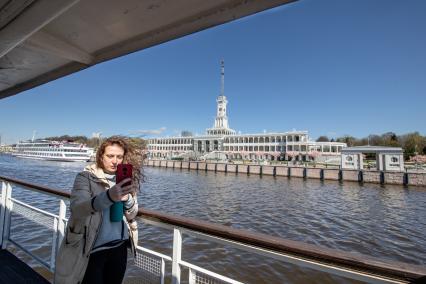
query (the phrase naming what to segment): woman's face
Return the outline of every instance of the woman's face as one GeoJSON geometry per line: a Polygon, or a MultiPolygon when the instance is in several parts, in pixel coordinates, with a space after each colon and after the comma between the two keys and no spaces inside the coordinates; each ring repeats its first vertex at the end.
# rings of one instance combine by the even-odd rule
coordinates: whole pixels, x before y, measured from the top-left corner
{"type": "Polygon", "coordinates": [[[104,153],[102,157],[102,160],[104,171],[110,174],[114,174],[117,170],[117,165],[122,163],[123,162],[124,154],[124,149],[120,146],[116,144],[114,144],[106,147],[104,153]]]}

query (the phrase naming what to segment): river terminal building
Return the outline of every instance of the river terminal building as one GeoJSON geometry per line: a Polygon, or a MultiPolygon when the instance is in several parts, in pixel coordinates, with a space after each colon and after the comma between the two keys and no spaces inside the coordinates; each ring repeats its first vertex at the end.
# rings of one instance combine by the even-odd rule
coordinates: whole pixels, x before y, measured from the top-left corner
{"type": "Polygon", "coordinates": [[[237,134],[235,130],[231,129],[229,125],[227,113],[227,106],[228,102],[224,92],[224,65],[222,60],[221,73],[221,94],[216,98],[217,108],[216,116],[213,127],[206,130],[206,134],[202,136],[176,137],[165,137],[148,139],[148,157],[155,159],[178,159],[176,158],[203,160],[209,159],[228,160],[237,160],[239,159],[257,161],[274,160],[311,161],[315,160],[325,162],[329,161],[339,163],[342,149],[347,144],[336,142],[319,142],[311,141],[307,131],[296,131],[265,133],[245,134],[237,134]]]}

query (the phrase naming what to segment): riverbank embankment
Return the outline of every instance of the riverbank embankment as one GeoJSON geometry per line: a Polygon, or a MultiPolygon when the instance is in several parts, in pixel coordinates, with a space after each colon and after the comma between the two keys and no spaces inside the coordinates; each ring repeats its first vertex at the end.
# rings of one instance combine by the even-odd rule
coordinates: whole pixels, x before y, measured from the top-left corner
{"type": "Polygon", "coordinates": [[[193,161],[154,160],[147,160],[145,164],[148,166],[205,171],[221,172],[239,174],[251,174],[301,178],[310,179],[348,181],[398,185],[403,185],[426,186],[426,173],[397,172],[368,170],[356,170],[336,169],[305,167],[296,167],[277,165],[255,165],[239,164],[193,161]]]}

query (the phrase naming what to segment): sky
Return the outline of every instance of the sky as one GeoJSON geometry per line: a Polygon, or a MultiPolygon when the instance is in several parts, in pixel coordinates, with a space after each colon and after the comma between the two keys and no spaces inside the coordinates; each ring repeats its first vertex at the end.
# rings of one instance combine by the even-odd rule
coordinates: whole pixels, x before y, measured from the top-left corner
{"type": "Polygon", "coordinates": [[[361,138],[371,134],[380,134],[390,131],[400,134],[416,131],[426,135],[426,0],[320,0],[302,0],[297,2],[260,13],[112,60],[51,82],[0,101],[0,133],[3,143],[15,143],[19,140],[31,138],[35,129],[37,138],[62,135],[84,135],[91,137],[93,133],[101,131],[103,138],[115,134],[150,137],[178,136],[183,129],[199,135],[205,134],[205,129],[213,126],[216,109],[216,98],[220,93],[220,60],[225,59],[225,94],[229,102],[227,108],[230,127],[242,133],[283,132],[293,130],[307,130],[312,140],[323,134],[332,138],[349,135],[361,138]]]}

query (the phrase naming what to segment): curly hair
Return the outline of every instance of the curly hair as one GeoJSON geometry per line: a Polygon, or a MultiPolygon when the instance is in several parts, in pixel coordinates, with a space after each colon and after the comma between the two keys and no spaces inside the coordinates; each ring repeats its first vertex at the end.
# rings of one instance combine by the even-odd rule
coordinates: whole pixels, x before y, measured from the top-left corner
{"type": "Polygon", "coordinates": [[[102,142],[96,153],[96,163],[97,167],[104,169],[102,158],[105,152],[107,146],[117,145],[124,150],[124,154],[123,163],[130,164],[133,166],[133,173],[132,182],[140,191],[140,184],[144,181],[143,166],[143,155],[142,146],[128,138],[121,136],[111,136],[102,142]]]}

